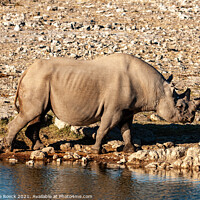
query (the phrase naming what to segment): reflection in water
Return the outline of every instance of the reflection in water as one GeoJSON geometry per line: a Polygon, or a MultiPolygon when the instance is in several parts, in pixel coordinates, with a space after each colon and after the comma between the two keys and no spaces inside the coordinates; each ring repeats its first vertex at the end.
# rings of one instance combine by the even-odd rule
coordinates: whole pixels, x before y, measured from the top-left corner
{"type": "Polygon", "coordinates": [[[88,195],[94,199],[200,199],[200,180],[196,179],[198,175],[195,175],[195,179],[191,179],[192,175],[190,172],[190,178],[184,178],[182,172],[162,171],[158,171],[152,170],[148,172],[140,169],[110,169],[96,163],[91,163],[87,166],[83,167],[80,163],[65,162],[58,166],[55,162],[45,166],[43,163],[39,163],[32,168],[28,167],[23,164],[11,165],[7,163],[0,163],[0,198],[4,195],[29,195],[29,197],[34,197],[34,195],[57,195],[58,199],[66,195],[88,195]]]}

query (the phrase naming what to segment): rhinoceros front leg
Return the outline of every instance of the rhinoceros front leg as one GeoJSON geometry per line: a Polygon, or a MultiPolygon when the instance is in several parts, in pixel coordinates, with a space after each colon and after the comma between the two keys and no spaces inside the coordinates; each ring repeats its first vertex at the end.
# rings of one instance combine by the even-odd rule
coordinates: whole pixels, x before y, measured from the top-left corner
{"type": "Polygon", "coordinates": [[[96,141],[92,148],[94,154],[95,153],[101,153],[102,149],[102,140],[104,137],[108,132],[111,129],[118,124],[121,118],[122,114],[121,112],[118,112],[114,114],[114,112],[108,112],[102,115],[101,123],[99,129],[97,130],[96,141]]]}
{"type": "Polygon", "coordinates": [[[123,122],[122,121],[119,125],[121,130],[121,132],[125,145],[123,150],[126,154],[127,153],[131,152],[129,153],[135,152],[135,149],[133,145],[132,144],[131,134],[132,124],[133,116],[131,116],[127,121],[123,122]]]}

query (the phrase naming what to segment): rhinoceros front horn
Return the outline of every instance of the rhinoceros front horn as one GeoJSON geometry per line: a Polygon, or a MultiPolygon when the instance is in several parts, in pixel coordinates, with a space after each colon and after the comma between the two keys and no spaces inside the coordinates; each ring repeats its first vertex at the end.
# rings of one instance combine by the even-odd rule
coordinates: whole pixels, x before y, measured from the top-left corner
{"type": "Polygon", "coordinates": [[[200,98],[198,98],[194,99],[194,100],[196,108],[196,110],[200,110],[200,98]]]}

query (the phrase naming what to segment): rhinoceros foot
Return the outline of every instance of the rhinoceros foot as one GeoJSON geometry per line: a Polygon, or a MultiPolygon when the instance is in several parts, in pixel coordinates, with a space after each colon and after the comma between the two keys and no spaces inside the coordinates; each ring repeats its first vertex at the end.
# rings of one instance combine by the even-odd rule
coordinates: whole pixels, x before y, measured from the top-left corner
{"type": "Polygon", "coordinates": [[[4,137],[5,138],[1,139],[0,144],[0,153],[6,152],[4,153],[9,153],[13,151],[12,145],[10,145],[6,142],[6,138],[4,137]]]}
{"type": "Polygon", "coordinates": [[[40,150],[44,148],[44,146],[38,139],[32,149],[35,150],[40,150]]]}
{"type": "Polygon", "coordinates": [[[123,149],[124,152],[127,153],[132,153],[136,152],[135,147],[131,144],[127,144],[129,145],[125,145],[123,149]]]}
{"type": "Polygon", "coordinates": [[[96,154],[103,154],[107,153],[106,149],[104,148],[102,148],[98,149],[94,147],[91,148],[91,153],[96,154]]]}

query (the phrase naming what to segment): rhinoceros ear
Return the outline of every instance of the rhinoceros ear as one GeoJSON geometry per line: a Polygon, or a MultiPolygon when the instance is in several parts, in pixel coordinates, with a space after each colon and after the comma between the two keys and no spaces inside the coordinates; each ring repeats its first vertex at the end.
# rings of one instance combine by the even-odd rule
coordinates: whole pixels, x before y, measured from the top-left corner
{"type": "Polygon", "coordinates": [[[184,98],[186,101],[190,101],[190,95],[191,91],[190,88],[186,88],[188,89],[183,93],[179,95],[179,98],[182,99],[184,98]]]}
{"type": "Polygon", "coordinates": [[[173,78],[173,76],[172,73],[166,81],[169,83],[171,83],[171,82],[173,78]]]}

